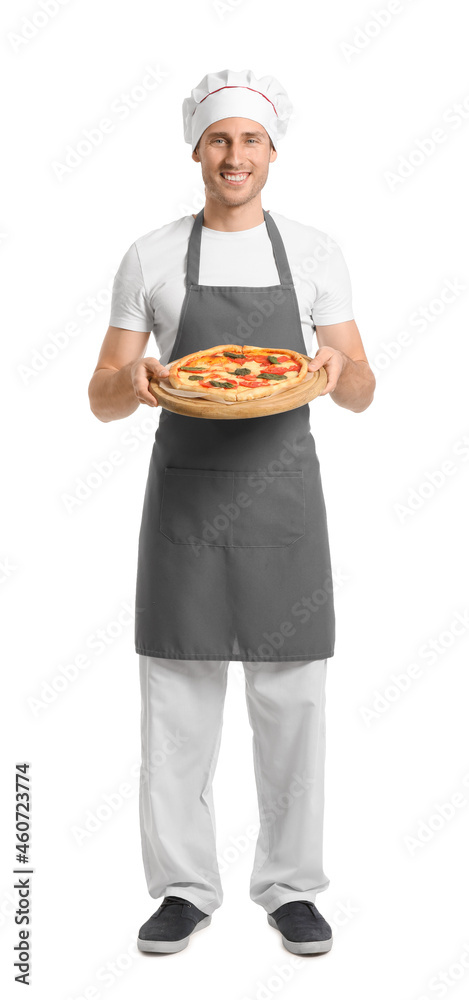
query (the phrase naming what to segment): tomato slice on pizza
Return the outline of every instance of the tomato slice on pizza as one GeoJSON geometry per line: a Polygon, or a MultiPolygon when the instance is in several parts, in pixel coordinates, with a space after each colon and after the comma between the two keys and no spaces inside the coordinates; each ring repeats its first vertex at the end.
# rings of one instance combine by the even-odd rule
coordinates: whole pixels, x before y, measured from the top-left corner
{"type": "Polygon", "coordinates": [[[204,395],[217,399],[223,398],[232,401],[248,400],[271,395],[300,383],[306,377],[308,361],[303,355],[289,349],[262,348],[244,345],[219,345],[213,348],[187,355],[170,366],[169,379],[173,387],[189,391],[203,391],[204,395]]]}

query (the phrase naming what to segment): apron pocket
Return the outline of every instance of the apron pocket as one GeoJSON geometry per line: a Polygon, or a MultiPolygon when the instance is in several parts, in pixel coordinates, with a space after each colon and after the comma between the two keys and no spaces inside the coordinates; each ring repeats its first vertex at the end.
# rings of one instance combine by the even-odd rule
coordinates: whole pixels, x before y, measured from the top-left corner
{"type": "Polygon", "coordinates": [[[224,546],[229,545],[231,537],[231,522],[228,516],[227,509],[232,499],[233,487],[233,472],[227,471],[167,468],[164,471],[163,492],[160,517],[160,531],[174,543],[194,545],[202,544],[224,546]]]}
{"type": "Polygon", "coordinates": [[[233,521],[232,545],[240,547],[282,547],[291,545],[305,534],[305,497],[303,471],[294,471],[274,472],[267,474],[234,472],[234,508],[241,512],[233,521]]]}
{"type": "Polygon", "coordinates": [[[260,475],[256,472],[240,472],[173,468],[165,467],[160,516],[160,531],[174,543],[179,544],[237,547],[282,547],[291,545],[305,534],[305,499],[303,471],[274,472],[260,475]]]}

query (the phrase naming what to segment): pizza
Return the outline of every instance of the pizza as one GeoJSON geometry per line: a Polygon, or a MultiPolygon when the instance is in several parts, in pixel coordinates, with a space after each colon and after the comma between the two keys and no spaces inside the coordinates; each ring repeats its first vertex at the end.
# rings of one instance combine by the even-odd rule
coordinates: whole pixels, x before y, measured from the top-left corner
{"type": "Polygon", "coordinates": [[[168,378],[173,387],[185,390],[201,391],[211,398],[233,401],[251,400],[257,398],[269,396],[285,388],[295,386],[304,379],[308,370],[308,361],[304,355],[289,349],[274,349],[235,345],[220,345],[215,347],[189,354],[171,365],[168,378]]]}

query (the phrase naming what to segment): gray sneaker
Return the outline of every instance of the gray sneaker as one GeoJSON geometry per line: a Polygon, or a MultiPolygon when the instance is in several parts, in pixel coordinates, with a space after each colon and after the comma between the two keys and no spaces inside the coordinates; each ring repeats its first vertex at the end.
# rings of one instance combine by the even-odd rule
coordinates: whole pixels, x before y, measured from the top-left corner
{"type": "Polygon", "coordinates": [[[289,951],[296,954],[315,954],[329,951],[332,946],[332,930],[329,924],[317,909],[314,903],[306,900],[295,900],[283,904],[271,913],[267,915],[268,923],[280,931],[284,947],[289,951]]]}
{"type": "Polygon", "coordinates": [[[139,950],[147,952],[172,953],[182,950],[187,946],[192,932],[197,931],[211,924],[211,916],[204,913],[192,903],[181,897],[171,895],[165,897],[156,912],[140,928],[137,942],[139,950]]]}

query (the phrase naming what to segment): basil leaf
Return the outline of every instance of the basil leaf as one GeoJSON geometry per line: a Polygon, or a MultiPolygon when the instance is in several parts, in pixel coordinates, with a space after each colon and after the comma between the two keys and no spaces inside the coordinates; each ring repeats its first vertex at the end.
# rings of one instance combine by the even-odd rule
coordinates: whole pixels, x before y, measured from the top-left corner
{"type": "Polygon", "coordinates": [[[244,359],[245,355],[240,353],[236,353],[225,351],[223,353],[224,357],[225,356],[236,359],[244,359]]]}
{"type": "Polygon", "coordinates": [[[197,375],[193,375],[189,376],[188,380],[203,380],[203,376],[197,375]]]}
{"type": "Polygon", "coordinates": [[[229,382],[225,381],[222,381],[210,380],[210,384],[215,387],[228,388],[234,388],[233,384],[229,382]]]}
{"type": "Polygon", "coordinates": [[[181,366],[180,369],[182,371],[203,371],[207,370],[203,367],[199,366],[181,366]]]}
{"type": "Polygon", "coordinates": [[[265,373],[262,372],[256,377],[271,380],[286,380],[287,376],[283,374],[265,373]]]}
{"type": "Polygon", "coordinates": [[[243,375],[250,374],[252,370],[246,367],[247,368],[237,368],[234,373],[236,375],[243,375]]]}
{"type": "Polygon", "coordinates": [[[269,355],[267,358],[271,364],[278,364],[279,362],[277,356],[269,355]]]}

